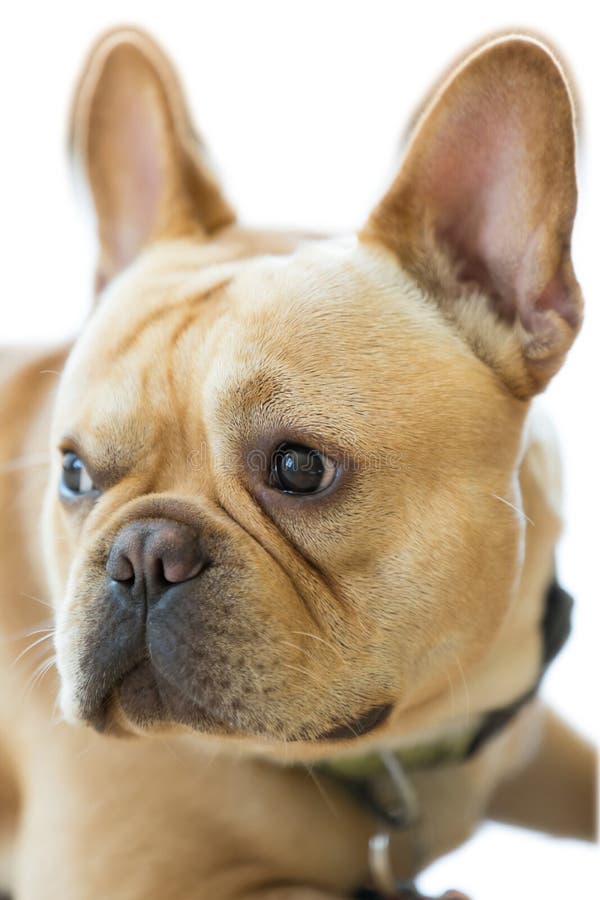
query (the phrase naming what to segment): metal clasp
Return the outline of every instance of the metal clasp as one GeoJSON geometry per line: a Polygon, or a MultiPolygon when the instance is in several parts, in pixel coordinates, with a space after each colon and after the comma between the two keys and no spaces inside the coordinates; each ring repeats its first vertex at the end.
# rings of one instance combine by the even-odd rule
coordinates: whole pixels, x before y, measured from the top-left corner
{"type": "MultiPolygon", "coordinates": [[[[384,897],[395,898],[399,896],[418,897],[418,893],[412,881],[397,882],[390,857],[390,832],[380,832],[369,838],[368,859],[371,878],[375,887],[384,897]]],[[[397,756],[391,752],[381,752],[380,756],[397,794],[398,806],[389,812],[400,823],[399,828],[407,829],[415,825],[418,819],[419,809],[416,793],[397,756]]]]}

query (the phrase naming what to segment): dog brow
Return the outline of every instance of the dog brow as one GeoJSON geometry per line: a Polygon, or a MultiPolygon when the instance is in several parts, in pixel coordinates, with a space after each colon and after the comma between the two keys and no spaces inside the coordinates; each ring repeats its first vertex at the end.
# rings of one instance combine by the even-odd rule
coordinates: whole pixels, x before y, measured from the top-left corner
{"type": "MultiPolygon", "coordinates": [[[[183,319],[187,327],[195,317],[195,310],[208,300],[213,299],[226,288],[232,279],[229,277],[211,285],[206,289],[185,299],[180,303],[168,303],[150,311],[145,317],[140,320],[135,321],[132,331],[123,337],[114,348],[113,358],[115,359],[124,355],[139,341],[148,329],[174,315],[180,315],[187,312],[183,319]]],[[[176,331],[178,336],[182,330],[178,327],[176,331]]]]}

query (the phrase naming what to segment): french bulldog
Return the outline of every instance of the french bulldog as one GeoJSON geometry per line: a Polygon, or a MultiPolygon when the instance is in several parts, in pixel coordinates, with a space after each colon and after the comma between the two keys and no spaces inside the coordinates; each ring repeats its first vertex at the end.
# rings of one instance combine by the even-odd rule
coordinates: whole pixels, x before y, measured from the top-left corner
{"type": "Polygon", "coordinates": [[[560,528],[559,466],[552,432],[532,402],[560,367],[581,325],[582,301],[569,250],[576,203],[574,107],[562,67],[542,42],[525,36],[496,37],[469,54],[432,94],[415,126],[396,179],[357,235],[345,239],[255,230],[238,224],[193,127],[178,79],[162,51],[145,34],[123,28],[104,36],[91,52],[76,91],[71,124],[72,159],[94,209],[99,248],[95,308],[73,347],[4,350],[1,360],[0,829],[3,879],[17,900],[177,900],[336,900],[359,896],[415,896],[405,880],[467,838],[485,816],[565,836],[593,837],[595,750],[534,697],[540,674],[566,633],[565,595],[555,583],[554,550],[560,528]]]}

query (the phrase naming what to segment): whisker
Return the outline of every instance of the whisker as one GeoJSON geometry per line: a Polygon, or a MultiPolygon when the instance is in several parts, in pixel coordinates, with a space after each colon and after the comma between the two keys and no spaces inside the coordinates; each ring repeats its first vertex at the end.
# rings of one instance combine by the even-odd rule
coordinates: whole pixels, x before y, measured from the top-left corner
{"type": "Polygon", "coordinates": [[[57,691],[51,712],[50,721],[51,726],[54,727],[59,724],[63,721],[62,713],[59,708],[60,699],[60,695],[59,691],[57,691]]]}
{"type": "Polygon", "coordinates": [[[471,718],[471,705],[469,689],[463,667],[457,654],[453,652],[453,655],[463,684],[466,702],[466,712],[467,726],[470,722],[471,718]]]}
{"type": "Polygon", "coordinates": [[[513,510],[533,527],[535,527],[535,523],[531,519],[523,510],[519,508],[507,499],[495,494],[490,495],[513,510]]]}
{"type": "Polygon", "coordinates": [[[51,629],[49,632],[44,634],[39,638],[34,641],[30,644],[23,650],[18,655],[13,662],[11,667],[13,667],[28,653],[37,646],[54,636],[54,629],[51,629]]]}
{"type": "Polygon", "coordinates": [[[280,644],[288,647],[299,652],[301,654],[305,656],[307,652],[306,649],[288,641],[280,641],[280,644]]]}
{"type": "Polygon", "coordinates": [[[352,622],[356,624],[360,627],[361,631],[365,636],[369,640],[372,636],[373,630],[373,626],[372,621],[370,622],[365,621],[358,613],[356,609],[353,610],[354,613],[353,617],[352,622]]]}
{"type": "Polygon", "coordinates": [[[38,597],[34,595],[23,592],[21,592],[20,597],[31,600],[37,602],[43,606],[47,607],[49,609],[53,610],[53,607],[51,603],[38,597]]]}
{"type": "Polygon", "coordinates": [[[340,819],[340,812],[327,792],[315,774],[310,766],[306,766],[306,771],[314,783],[325,803],[330,811],[336,818],[340,819]]]}
{"type": "Polygon", "coordinates": [[[295,635],[308,637],[321,643],[333,651],[345,666],[346,662],[340,650],[334,645],[330,642],[320,636],[315,634],[302,631],[294,631],[290,633],[295,635]]]}
{"type": "Polygon", "coordinates": [[[170,754],[173,758],[180,766],[185,765],[184,761],[175,750],[170,742],[159,735],[154,735],[160,745],[164,747],[170,754]]]}
{"type": "Polygon", "coordinates": [[[10,643],[27,637],[31,637],[37,634],[45,633],[53,630],[53,620],[47,619],[35,624],[33,628],[24,629],[20,631],[4,637],[0,637],[0,642],[5,642],[10,643]]]}
{"type": "Polygon", "coordinates": [[[314,681],[321,686],[321,684],[317,678],[316,679],[315,673],[310,672],[309,670],[302,667],[298,667],[287,663],[283,663],[284,667],[299,673],[309,678],[314,681]]]}
{"type": "Polygon", "coordinates": [[[452,714],[454,715],[456,711],[456,699],[453,680],[451,676],[450,671],[446,669],[445,673],[449,686],[451,697],[451,702],[452,714]]]}
{"type": "Polygon", "coordinates": [[[34,671],[25,689],[23,696],[24,701],[32,692],[35,688],[43,679],[48,672],[56,664],[57,656],[54,654],[43,661],[34,671]]]}
{"type": "Polygon", "coordinates": [[[353,728],[351,724],[345,723],[343,723],[345,728],[347,728],[351,733],[354,737],[360,737],[360,734],[353,728]]]}

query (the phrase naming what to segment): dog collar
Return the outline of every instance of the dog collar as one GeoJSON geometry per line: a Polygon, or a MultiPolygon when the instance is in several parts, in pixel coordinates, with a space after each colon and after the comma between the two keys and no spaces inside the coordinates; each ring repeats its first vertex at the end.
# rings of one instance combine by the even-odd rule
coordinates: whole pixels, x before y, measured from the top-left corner
{"type": "Polygon", "coordinates": [[[436,741],[384,753],[374,752],[362,757],[340,757],[318,763],[315,768],[338,781],[360,802],[391,828],[407,828],[416,814],[410,781],[405,773],[465,761],[477,753],[494,736],[499,733],[536,694],[547,669],[564,645],[570,633],[573,599],[554,579],[547,590],[543,617],[541,622],[542,640],[542,654],[539,674],[534,685],[511,703],[485,713],[478,723],[459,732],[436,741]]]}
{"type": "MultiPolygon", "coordinates": [[[[469,755],[472,745],[478,736],[482,727],[478,724],[453,735],[448,735],[429,743],[418,744],[393,751],[393,755],[401,764],[406,771],[428,768],[463,760],[469,755]]],[[[326,771],[339,778],[359,782],[363,780],[379,776],[386,768],[381,752],[375,751],[361,757],[342,757],[324,761],[318,765],[319,769],[326,771]]]]}
{"type": "MultiPolygon", "coordinates": [[[[395,751],[387,751],[356,758],[340,758],[322,762],[315,767],[342,785],[365,807],[383,823],[384,828],[372,836],[369,842],[369,865],[372,887],[363,887],[354,893],[355,900],[383,900],[390,897],[399,900],[425,900],[413,881],[397,882],[390,860],[390,830],[410,829],[416,859],[422,858],[423,849],[418,834],[419,804],[410,777],[411,772],[464,761],[476,754],[495,735],[499,733],[536,694],[547,668],[565,644],[571,629],[572,598],[554,579],[547,589],[544,613],[541,621],[542,651],[539,673],[534,686],[505,707],[488,711],[476,725],[457,734],[437,741],[395,751]]],[[[443,896],[466,900],[460,892],[450,892],[443,896]]]]}

